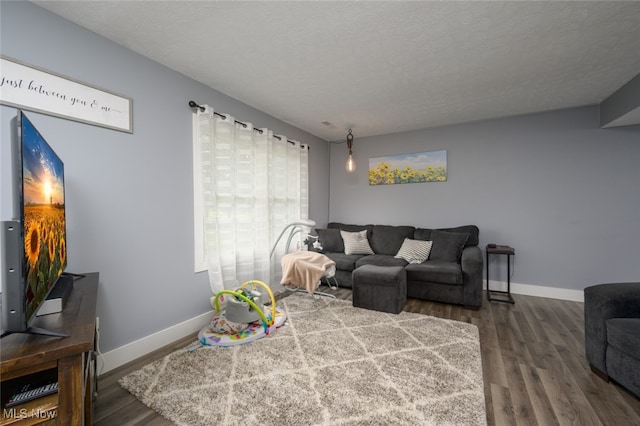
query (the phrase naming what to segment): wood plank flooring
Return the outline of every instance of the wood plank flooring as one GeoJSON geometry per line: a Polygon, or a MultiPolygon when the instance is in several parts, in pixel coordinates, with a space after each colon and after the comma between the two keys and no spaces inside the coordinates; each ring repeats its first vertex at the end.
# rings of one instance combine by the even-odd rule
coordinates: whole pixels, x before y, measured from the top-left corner
{"type": "MultiPolygon", "coordinates": [[[[485,295],[482,308],[476,311],[465,309],[459,306],[409,299],[404,310],[471,323],[479,327],[481,346],[487,417],[488,425],[640,425],[640,400],[616,384],[603,381],[591,372],[584,355],[583,303],[526,296],[514,295],[515,305],[497,302],[488,302],[485,295]]],[[[94,416],[96,425],[168,425],[173,424],[145,406],[118,385],[117,379],[196,340],[194,336],[190,336],[140,359],[100,376],[94,416]]],[[[331,292],[341,299],[351,300],[351,289],[339,289],[331,292]]]]}

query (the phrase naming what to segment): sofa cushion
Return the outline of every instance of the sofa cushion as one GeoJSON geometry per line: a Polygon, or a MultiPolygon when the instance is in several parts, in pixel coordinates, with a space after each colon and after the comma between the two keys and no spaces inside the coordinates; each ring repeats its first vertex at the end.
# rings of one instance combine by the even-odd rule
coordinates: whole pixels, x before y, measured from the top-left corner
{"type": "Polygon", "coordinates": [[[430,241],[431,239],[431,235],[432,229],[430,229],[416,228],[414,232],[414,236],[413,238],[417,240],[430,241]]]}
{"type": "Polygon", "coordinates": [[[316,232],[319,238],[319,241],[322,247],[322,252],[344,252],[344,247],[343,240],[338,229],[315,229],[316,232]]]}
{"type": "Polygon", "coordinates": [[[438,230],[441,231],[455,233],[468,233],[468,238],[465,243],[463,247],[472,246],[477,246],[479,243],[479,230],[477,226],[473,225],[467,225],[451,228],[443,228],[438,230]]]}
{"type": "Polygon", "coordinates": [[[364,255],[347,255],[343,253],[332,253],[326,252],[324,254],[336,263],[336,269],[340,271],[344,271],[349,272],[353,271],[356,267],[356,262],[364,255]]]}
{"type": "Polygon", "coordinates": [[[370,237],[371,247],[376,254],[395,255],[401,247],[405,238],[412,238],[415,230],[414,226],[398,226],[374,225],[370,237]]]}
{"type": "Polygon", "coordinates": [[[431,233],[431,239],[433,243],[429,259],[434,260],[448,262],[459,262],[464,247],[469,235],[468,233],[461,233],[447,232],[439,230],[433,230],[431,233]]]}
{"type": "Polygon", "coordinates": [[[344,245],[344,250],[345,254],[374,254],[374,253],[370,246],[367,236],[367,231],[365,230],[358,232],[349,232],[340,230],[340,233],[342,237],[344,245]]]}
{"type": "Polygon", "coordinates": [[[403,259],[410,263],[422,263],[428,259],[432,246],[432,241],[423,241],[406,238],[398,252],[394,257],[403,259]]]}
{"type": "Polygon", "coordinates": [[[409,264],[405,267],[407,274],[407,281],[419,281],[434,282],[448,284],[463,284],[463,277],[461,265],[453,262],[445,262],[441,261],[427,260],[428,261],[418,264],[409,264]]]}
{"type": "MultiPolygon", "coordinates": [[[[477,226],[473,225],[467,225],[451,228],[444,228],[438,229],[439,231],[461,233],[468,233],[469,237],[465,243],[465,247],[472,246],[477,246],[479,243],[479,230],[477,226]]],[[[431,240],[431,233],[433,229],[416,228],[413,238],[419,240],[431,240]]]]}
{"type": "Polygon", "coordinates": [[[613,318],[606,321],[607,336],[607,340],[609,344],[624,353],[640,360],[640,318],[613,318]]]}
{"type": "Polygon", "coordinates": [[[388,255],[375,254],[371,255],[364,256],[360,258],[356,261],[356,268],[366,265],[385,266],[401,266],[403,267],[407,265],[407,261],[403,259],[399,259],[388,255]]]}
{"type": "Polygon", "coordinates": [[[345,224],[337,222],[330,222],[327,226],[327,228],[332,229],[337,229],[349,232],[358,232],[363,230],[367,230],[367,234],[370,238],[373,228],[373,225],[361,225],[345,224]]]}

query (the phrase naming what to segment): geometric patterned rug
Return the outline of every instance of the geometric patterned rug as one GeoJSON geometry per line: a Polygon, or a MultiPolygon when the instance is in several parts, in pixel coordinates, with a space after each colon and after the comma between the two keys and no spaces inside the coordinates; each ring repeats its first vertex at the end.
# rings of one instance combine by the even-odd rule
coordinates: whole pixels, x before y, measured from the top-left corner
{"type": "Polygon", "coordinates": [[[288,314],[287,322],[272,335],[247,344],[226,348],[205,346],[195,350],[183,348],[120,379],[120,384],[145,404],[178,425],[444,425],[486,425],[486,417],[481,358],[478,329],[473,324],[404,312],[396,315],[352,307],[351,302],[314,296],[301,292],[285,297],[277,303],[288,314]]]}

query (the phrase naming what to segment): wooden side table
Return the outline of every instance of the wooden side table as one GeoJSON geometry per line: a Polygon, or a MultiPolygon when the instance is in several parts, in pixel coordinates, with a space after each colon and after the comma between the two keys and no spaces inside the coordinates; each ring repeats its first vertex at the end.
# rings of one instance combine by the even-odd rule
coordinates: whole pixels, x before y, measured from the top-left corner
{"type": "Polygon", "coordinates": [[[92,366],[92,355],[95,348],[97,291],[99,276],[98,272],[86,274],[83,278],[74,281],[73,290],[62,312],[39,317],[34,321],[33,326],[64,333],[70,336],[62,338],[16,333],[2,338],[0,349],[0,376],[3,387],[8,381],[26,376],[36,380],[39,375],[47,371],[52,371],[58,375],[59,393],[31,401],[11,409],[3,408],[0,418],[0,425],[11,424],[21,424],[30,425],[48,421],[62,425],[82,426],[92,424],[94,377],[92,366]]]}
{"type": "Polygon", "coordinates": [[[486,270],[487,292],[487,297],[489,301],[494,301],[514,304],[515,302],[510,293],[511,256],[515,255],[515,249],[507,245],[496,245],[495,247],[487,245],[486,248],[486,270]],[[489,269],[489,255],[507,255],[507,291],[495,290],[490,290],[489,269]]]}

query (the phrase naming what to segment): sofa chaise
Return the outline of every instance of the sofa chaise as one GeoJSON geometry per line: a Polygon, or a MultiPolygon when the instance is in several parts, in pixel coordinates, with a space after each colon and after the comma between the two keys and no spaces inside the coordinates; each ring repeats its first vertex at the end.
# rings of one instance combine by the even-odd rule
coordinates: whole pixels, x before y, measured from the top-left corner
{"type": "Polygon", "coordinates": [[[407,297],[461,305],[475,309],[482,305],[482,285],[483,257],[479,246],[479,228],[474,225],[437,229],[417,228],[413,226],[359,225],[330,222],[325,229],[315,229],[324,254],[336,263],[336,272],[335,277],[340,286],[353,288],[352,274],[357,268],[367,265],[403,267],[406,272],[407,297]],[[400,257],[405,248],[414,245],[417,241],[430,243],[430,251],[426,260],[418,261],[412,257],[400,257]],[[363,247],[347,247],[352,244],[351,237],[355,234],[366,237],[366,241],[362,241],[363,247]]]}

